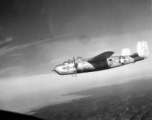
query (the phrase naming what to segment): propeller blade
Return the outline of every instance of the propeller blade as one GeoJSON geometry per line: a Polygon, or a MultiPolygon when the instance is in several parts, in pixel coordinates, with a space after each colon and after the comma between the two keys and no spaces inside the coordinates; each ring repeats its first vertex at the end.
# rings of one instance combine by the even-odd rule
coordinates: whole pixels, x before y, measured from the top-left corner
{"type": "Polygon", "coordinates": [[[77,64],[74,57],[73,56],[74,66],[76,68],[77,68],[77,64]]]}
{"type": "Polygon", "coordinates": [[[74,66],[76,71],[75,70],[76,73],[76,77],[77,75],[77,63],[75,62],[75,58],[73,57],[74,66]]]}

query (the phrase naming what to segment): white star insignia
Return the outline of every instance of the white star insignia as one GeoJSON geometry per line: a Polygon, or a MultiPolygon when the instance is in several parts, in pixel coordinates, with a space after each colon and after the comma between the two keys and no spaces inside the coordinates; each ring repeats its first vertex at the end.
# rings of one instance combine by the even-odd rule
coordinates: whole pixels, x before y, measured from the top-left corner
{"type": "Polygon", "coordinates": [[[125,63],[125,59],[121,57],[120,59],[120,63],[125,63]]]}

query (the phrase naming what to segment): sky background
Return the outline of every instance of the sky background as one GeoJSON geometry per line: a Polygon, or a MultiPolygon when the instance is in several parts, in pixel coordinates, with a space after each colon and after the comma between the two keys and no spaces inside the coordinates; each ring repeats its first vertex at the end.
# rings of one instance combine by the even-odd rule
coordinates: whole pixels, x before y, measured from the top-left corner
{"type": "Polygon", "coordinates": [[[115,82],[116,83],[125,80],[133,79],[142,76],[150,75],[152,70],[151,63],[152,59],[151,55],[152,49],[152,0],[44,0],[1,0],[0,3],[0,97],[0,109],[5,109],[19,112],[23,112],[52,103],[63,94],[108,84],[115,82]],[[124,48],[130,48],[133,54],[136,52],[136,45],[138,41],[143,41],[143,40],[148,42],[150,54],[148,59],[137,63],[109,70],[90,73],[81,74],[76,78],[69,76],[60,76],[52,72],[55,66],[69,59],[79,56],[92,57],[106,51],[110,50],[115,52],[115,55],[121,55],[121,50],[124,48]]]}

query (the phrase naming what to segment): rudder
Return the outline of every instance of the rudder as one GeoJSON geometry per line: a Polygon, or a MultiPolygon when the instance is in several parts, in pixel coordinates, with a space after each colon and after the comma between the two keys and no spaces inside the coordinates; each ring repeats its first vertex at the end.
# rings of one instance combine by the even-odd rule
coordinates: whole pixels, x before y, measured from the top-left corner
{"type": "Polygon", "coordinates": [[[148,45],[146,41],[139,41],[137,45],[137,51],[139,56],[142,57],[147,58],[149,54],[148,45]]]}

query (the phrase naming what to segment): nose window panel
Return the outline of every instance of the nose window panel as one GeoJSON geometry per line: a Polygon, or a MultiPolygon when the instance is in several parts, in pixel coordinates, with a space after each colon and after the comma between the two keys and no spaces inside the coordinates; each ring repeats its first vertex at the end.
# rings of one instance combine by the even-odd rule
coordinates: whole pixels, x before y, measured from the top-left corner
{"type": "Polygon", "coordinates": [[[63,66],[63,69],[69,69],[69,66],[63,66]]]}

